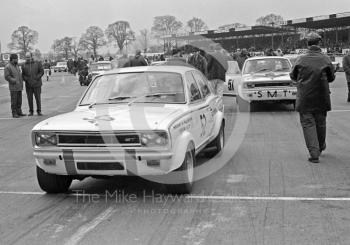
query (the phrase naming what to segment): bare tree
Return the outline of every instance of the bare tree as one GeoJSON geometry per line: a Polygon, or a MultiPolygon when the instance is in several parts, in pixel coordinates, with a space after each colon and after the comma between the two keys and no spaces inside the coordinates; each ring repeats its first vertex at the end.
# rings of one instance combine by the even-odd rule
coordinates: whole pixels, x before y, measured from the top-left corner
{"type": "Polygon", "coordinates": [[[148,30],[146,29],[142,29],[144,30],[140,30],[141,38],[141,40],[140,41],[143,48],[144,52],[147,52],[148,47],[149,43],[149,34],[150,34],[148,30]]]}
{"type": "Polygon", "coordinates": [[[104,34],[102,29],[96,26],[90,26],[86,31],[81,37],[79,43],[82,48],[91,51],[93,51],[94,56],[97,57],[97,52],[98,48],[102,47],[102,46],[106,45],[106,41],[104,37],[104,34]]]}
{"type": "Polygon", "coordinates": [[[283,24],[284,22],[284,20],[282,16],[274,14],[268,14],[270,15],[263,16],[259,18],[256,20],[256,24],[266,26],[279,26],[283,24]]]}
{"type": "Polygon", "coordinates": [[[152,30],[154,32],[157,34],[162,35],[167,35],[174,34],[183,26],[182,22],[178,21],[175,16],[167,15],[163,16],[158,16],[154,17],[154,20],[152,30]]]}
{"type": "Polygon", "coordinates": [[[74,57],[75,61],[78,58],[79,54],[80,50],[81,52],[81,47],[79,43],[76,39],[77,38],[72,38],[72,43],[71,47],[72,53],[74,57]]]}
{"type": "Polygon", "coordinates": [[[133,31],[131,30],[129,22],[125,21],[117,21],[107,26],[105,33],[107,37],[110,42],[116,42],[121,52],[122,52],[125,45],[126,47],[129,41],[133,41],[135,39],[135,35],[133,31]]]}
{"type": "Polygon", "coordinates": [[[24,26],[19,26],[18,29],[13,32],[11,38],[11,42],[8,46],[10,50],[14,50],[19,51],[23,54],[24,54],[33,50],[34,49],[34,45],[38,42],[38,32],[29,28],[30,27],[24,26]]]}
{"type": "Polygon", "coordinates": [[[53,46],[52,44],[52,48],[56,54],[60,54],[66,59],[68,59],[72,51],[72,46],[73,38],[69,37],[63,37],[65,38],[55,40],[53,46]]]}
{"type": "Polygon", "coordinates": [[[187,22],[187,26],[189,27],[191,32],[199,32],[205,30],[209,29],[208,28],[206,24],[202,19],[195,17],[192,18],[192,19],[187,22]]]}

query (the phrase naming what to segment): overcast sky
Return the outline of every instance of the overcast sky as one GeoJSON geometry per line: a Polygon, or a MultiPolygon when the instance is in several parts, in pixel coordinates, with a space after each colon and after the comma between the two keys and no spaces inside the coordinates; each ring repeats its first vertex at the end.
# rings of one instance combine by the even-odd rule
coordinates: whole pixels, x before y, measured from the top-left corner
{"type": "Polygon", "coordinates": [[[211,29],[215,29],[220,25],[238,22],[253,26],[258,17],[272,13],[281,15],[285,20],[289,19],[302,18],[350,11],[350,0],[334,0],[330,2],[319,0],[246,0],[242,1],[232,0],[121,0],[0,0],[0,39],[2,46],[2,52],[6,51],[12,32],[20,26],[25,25],[39,32],[39,43],[35,46],[43,52],[47,52],[55,39],[67,36],[79,38],[88,26],[96,25],[105,30],[108,24],[121,20],[129,21],[132,29],[138,34],[140,29],[151,28],[154,16],[170,14],[175,16],[185,24],[191,17],[198,17],[203,19],[211,29]]]}

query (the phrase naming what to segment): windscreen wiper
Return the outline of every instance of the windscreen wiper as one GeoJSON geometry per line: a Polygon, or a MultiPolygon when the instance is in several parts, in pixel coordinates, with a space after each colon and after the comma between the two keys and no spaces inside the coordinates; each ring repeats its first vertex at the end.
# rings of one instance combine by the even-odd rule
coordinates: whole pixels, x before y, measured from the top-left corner
{"type": "Polygon", "coordinates": [[[114,100],[123,100],[133,98],[135,98],[135,96],[116,96],[118,97],[113,97],[108,99],[109,101],[114,100]]]}

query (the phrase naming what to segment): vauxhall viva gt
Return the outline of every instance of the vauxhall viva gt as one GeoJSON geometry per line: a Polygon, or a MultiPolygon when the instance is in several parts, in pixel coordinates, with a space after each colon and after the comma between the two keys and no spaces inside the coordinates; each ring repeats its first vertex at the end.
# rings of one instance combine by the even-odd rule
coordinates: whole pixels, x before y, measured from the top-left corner
{"type": "Polygon", "coordinates": [[[32,129],[32,141],[37,168],[37,180],[43,191],[50,193],[59,193],[68,191],[73,179],[81,180],[88,176],[97,177],[127,175],[167,177],[175,173],[175,181],[165,184],[171,193],[190,193],[194,180],[194,169],[196,165],[196,156],[203,148],[210,147],[215,154],[220,152],[224,146],[224,130],[225,124],[223,100],[216,93],[203,74],[194,68],[171,66],[153,66],[151,67],[136,67],[113,70],[96,77],[91,83],[79,101],[74,111],[50,118],[39,123],[32,129]]]}
{"type": "Polygon", "coordinates": [[[293,104],[295,109],[297,89],[289,75],[292,65],[289,59],[284,57],[271,56],[267,57],[256,57],[247,59],[244,64],[241,77],[234,84],[234,90],[236,93],[236,101],[240,111],[250,111],[251,105],[253,103],[258,103],[264,101],[293,104]]]}

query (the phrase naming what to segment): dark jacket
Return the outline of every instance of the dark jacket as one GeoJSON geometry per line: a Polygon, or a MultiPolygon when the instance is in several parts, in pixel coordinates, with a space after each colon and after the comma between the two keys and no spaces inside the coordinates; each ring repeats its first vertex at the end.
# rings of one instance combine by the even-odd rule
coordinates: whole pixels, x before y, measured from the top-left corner
{"type": "Polygon", "coordinates": [[[350,82],[350,54],[346,55],[343,59],[343,68],[346,75],[346,79],[349,84],[350,82]]]}
{"type": "Polygon", "coordinates": [[[223,81],[225,81],[225,75],[228,68],[228,61],[230,60],[229,57],[224,54],[220,52],[211,52],[213,53],[208,53],[207,57],[208,63],[207,68],[208,76],[208,80],[212,80],[219,79],[223,81]]]}
{"type": "Polygon", "coordinates": [[[143,66],[147,66],[148,64],[145,59],[142,55],[137,55],[131,59],[126,63],[125,63],[124,67],[128,67],[143,66]]]}
{"type": "Polygon", "coordinates": [[[200,71],[206,76],[207,76],[207,62],[205,58],[201,55],[197,53],[195,53],[188,59],[188,63],[192,65],[194,67],[200,71]]]}
{"type": "Polygon", "coordinates": [[[41,78],[44,74],[44,71],[41,63],[33,60],[29,61],[25,61],[27,62],[22,66],[22,77],[26,84],[26,87],[40,87],[42,86],[42,82],[41,78]]]}
{"type": "Polygon", "coordinates": [[[16,66],[10,63],[8,64],[7,64],[4,70],[4,76],[6,81],[8,81],[9,85],[9,90],[12,91],[22,91],[23,89],[23,81],[21,72],[19,67],[17,64],[16,66]]]}
{"type": "Polygon", "coordinates": [[[298,57],[291,73],[290,74],[291,79],[297,83],[297,89],[296,110],[303,113],[308,112],[323,112],[331,110],[331,105],[329,83],[335,80],[334,68],[331,61],[328,56],[322,54],[320,48],[312,45],[306,54],[298,57]]]}

